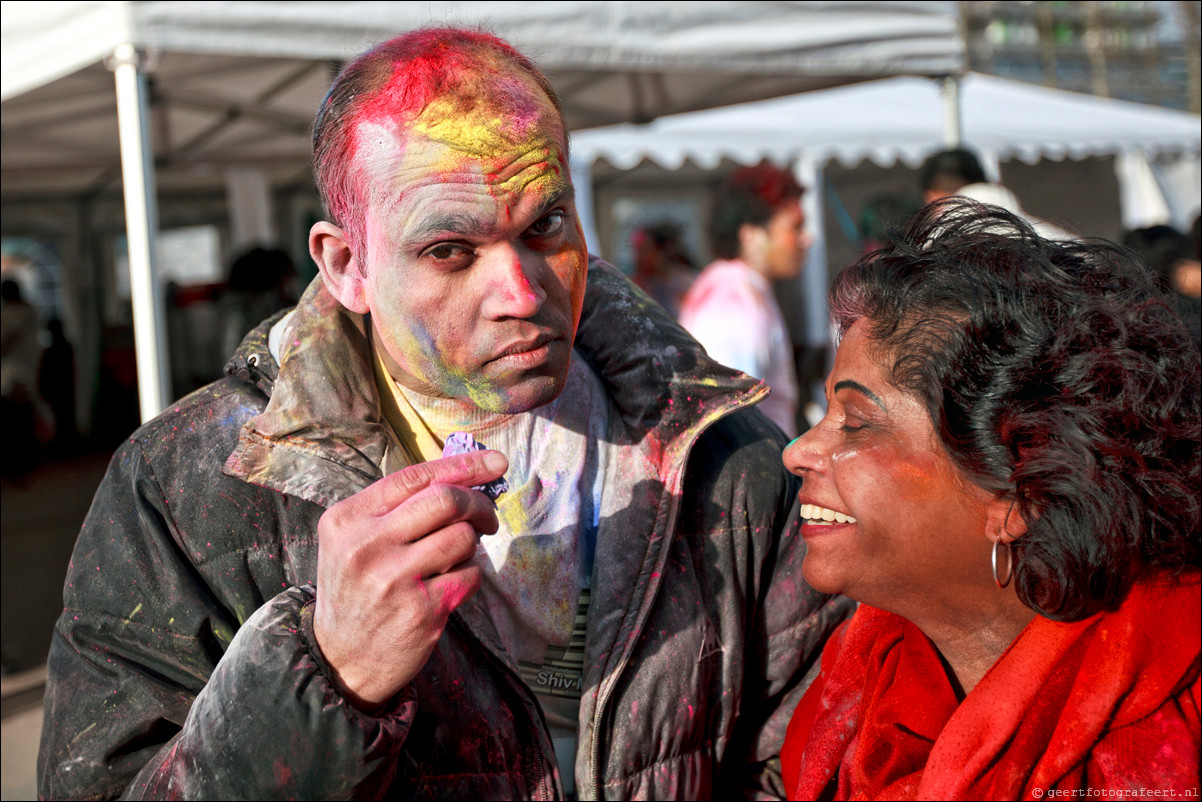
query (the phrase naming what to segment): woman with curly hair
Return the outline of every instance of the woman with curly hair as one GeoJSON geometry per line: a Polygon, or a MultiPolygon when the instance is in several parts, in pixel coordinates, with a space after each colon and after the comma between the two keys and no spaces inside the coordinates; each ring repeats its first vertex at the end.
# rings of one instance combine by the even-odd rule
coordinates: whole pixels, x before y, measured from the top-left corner
{"type": "Polygon", "coordinates": [[[841,273],[832,290],[832,310],[842,338],[827,386],[828,412],[820,424],[786,448],[784,464],[800,477],[806,578],[817,590],[842,593],[862,603],[824,651],[821,673],[795,712],[782,757],[787,790],[794,799],[1034,799],[1084,790],[1183,792],[1197,787],[1200,761],[1199,356],[1179,318],[1163,303],[1146,269],[1107,242],[1050,242],[1002,209],[955,199],[925,208],[893,242],[841,273]]]}

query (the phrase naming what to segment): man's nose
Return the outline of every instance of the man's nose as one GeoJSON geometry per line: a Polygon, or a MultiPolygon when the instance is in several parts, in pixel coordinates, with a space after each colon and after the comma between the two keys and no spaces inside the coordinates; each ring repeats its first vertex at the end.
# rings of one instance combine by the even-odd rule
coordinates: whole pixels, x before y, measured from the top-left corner
{"type": "Polygon", "coordinates": [[[546,299],[546,293],[541,284],[541,275],[544,265],[541,257],[520,245],[506,244],[496,248],[488,256],[488,278],[490,285],[486,302],[485,315],[491,319],[518,318],[531,318],[537,313],[546,299]]]}

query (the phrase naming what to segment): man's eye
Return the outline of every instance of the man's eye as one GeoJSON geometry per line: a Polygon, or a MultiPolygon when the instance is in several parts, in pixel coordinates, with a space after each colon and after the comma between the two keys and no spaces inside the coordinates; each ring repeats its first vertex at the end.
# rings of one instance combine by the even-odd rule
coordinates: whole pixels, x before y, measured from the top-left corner
{"type": "Polygon", "coordinates": [[[548,214],[531,225],[529,229],[530,233],[537,236],[547,236],[555,234],[564,227],[566,216],[564,212],[558,210],[548,214]]]}
{"type": "Polygon", "coordinates": [[[428,249],[425,253],[425,255],[437,260],[447,260],[456,258],[465,254],[467,250],[464,246],[453,243],[441,243],[428,249]]]}

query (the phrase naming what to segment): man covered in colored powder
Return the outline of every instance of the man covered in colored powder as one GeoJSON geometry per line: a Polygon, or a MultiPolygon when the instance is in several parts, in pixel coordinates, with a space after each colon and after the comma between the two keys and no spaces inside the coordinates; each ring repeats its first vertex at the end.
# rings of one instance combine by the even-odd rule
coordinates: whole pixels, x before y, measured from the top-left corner
{"type": "Polygon", "coordinates": [[[771,286],[774,281],[794,279],[800,274],[809,239],[800,202],[803,190],[791,173],[766,164],[736,170],[725,183],[716,197],[712,227],[715,253],[719,258],[704,269],[685,295],[679,315],[680,323],[702,343],[711,359],[765,381],[772,391],[770,396],[760,409],[791,438],[798,433],[799,390],[791,337],[771,286]]]}
{"type": "Polygon", "coordinates": [[[314,129],[315,170],[330,219],[313,226],[309,246],[321,272],[293,310],[267,320],[240,345],[223,380],[199,391],[138,431],[116,455],[79,538],[50,655],[39,791],[48,797],[210,798],[692,798],[782,795],[777,756],[785,727],[828,633],[848,612],[847,601],[814,593],[802,580],[795,483],[780,467],[780,435],[752,406],[766,395],[763,385],[711,362],[689,337],[610,266],[587,257],[567,169],[567,132],[555,94],[538,68],[504,42],[482,33],[441,29],[412,32],[378,46],[346,66],[323,102],[314,129]],[[444,442],[466,432],[490,448],[443,457],[444,442]],[[504,476],[509,487],[494,503],[477,488],[504,476]]]}

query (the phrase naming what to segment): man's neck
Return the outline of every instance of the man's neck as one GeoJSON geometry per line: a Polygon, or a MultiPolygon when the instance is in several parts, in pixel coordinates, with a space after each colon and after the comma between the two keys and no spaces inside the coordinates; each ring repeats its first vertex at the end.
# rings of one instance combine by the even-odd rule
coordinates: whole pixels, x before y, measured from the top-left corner
{"type": "Polygon", "coordinates": [[[743,263],[753,272],[769,281],[768,268],[766,261],[762,258],[756,258],[755,255],[751,255],[740,253],[737,260],[743,263]]]}
{"type": "Polygon", "coordinates": [[[467,400],[442,397],[432,397],[398,384],[398,388],[415,411],[438,439],[443,441],[454,432],[464,431],[476,434],[507,425],[518,416],[483,410],[467,400]]]}

